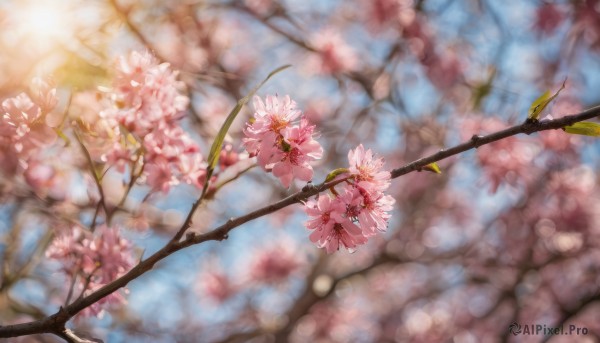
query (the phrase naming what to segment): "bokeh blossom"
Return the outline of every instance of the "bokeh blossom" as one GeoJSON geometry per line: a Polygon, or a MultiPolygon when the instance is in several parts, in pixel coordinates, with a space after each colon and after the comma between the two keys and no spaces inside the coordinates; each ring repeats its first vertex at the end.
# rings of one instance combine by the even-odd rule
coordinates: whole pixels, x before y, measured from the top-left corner
{"type": "MultiPolygon", "coordinates": [[[[531,163],[539,148],[535,143],[521,138],[513,137],[512,137],[486,145],[477,149],[477,156],[485,174],[486,178],[490,184],[490,192],[495,193],[501,184],[505,182],[514,187],[518,182],[530,181],[533,176],[529,171],[531,168],[531,163]]],[[[482,134],[497,131],[504,129],[507,125],[497,118],[468,118],[463,125],[463,136],[466,140],[474,134],[482,134]]]]}
{"type": "Polygon", "coordinates": [[[355,50],[344,40],[340,33],[330,28],[327,28],[315,33],[311,38],[310,41],[316,52],[310,55],[306,61],[308,69],[315,73],[328,75],[349,72],[357,69],[359,62],[359,57],[355,50]]]}
{"type": "Polygon", "coordinates": [[[257,283],[262,283],[274,285],[281,285],[286,283],[292,275],[298,274],[304,267],[306,262],[303,253],[293,241],[289,239],[282,239],[279,243],[264,246],[257,250],[251,259],[248,267],[249,273],[248,277],[249,281],[257,283]]]}
{"type": "Polygon", "coordinates": [[[119,172],[123,172],[128,168],[142,171],[138,180],[148,185],[151,189],[167,193],[171,187],[182,182],[199,187],[204,185],[206,164],[198,146],[188,134],[181,127],[181,120],[185,114],[189,101],[188,97],[183,93],[184,87],[183,83],[177,79],[178,73],[172,70],[168,63],[160,63],[148,52],[133,51],[129,55],[120,57],[117,61],[113,86],[108,92],[109,101],[104,103],[105,108],[100,112],[98,120],[91,129],[87,139],[92,140],[96,137],[102,137],[107,143],[103,144],[106,150],[101,153],[100,159],[110,166],[115,166],[119,172]]]}
{"type": "Polygon", "coordinates": [[[37,153],[43,148],[48,146],[54,142],[57,136],[55,132],[46,122],[46,116],[59,104],[55,89],[52,84],[36,77],[32,82],[31,90],[32,98],[25,92],[3,100],[0,107],[0,168],[6,175],[11,175],[19,171],[26,171],[28,167],[28,160],[36,158],[37,153]]]}
{"type": "Polygon", "coordinates": [[[536,18],[534,26],[541,34],[548,35],[552,34],[565,19],[565,15],[561,9],[560,5],[552,3],[543,3],[536,11],[536,18]]]}
{"type": "Polygon", "coordinates": [[[221,304],[234,296],[239,290],[239,286],[234,284],[231,277],[219,266],[214,265],[210,266],[206,265],[208,269],[199,274],[198,283],[196,288],[200,296],[204,296],[211,300],[214,303],[221,304]]]}
{"type": "MultiPolygon", "coordinates": [[[[61,263],[63,272],[67,275],[68,279],[75,284],[81,293],[88,294],[113,281],[128,271],[133,265],[133,257],[132,244],[121,236],[119,228],[115,226],[111,227],[102,224],[93,232],[87,231],[76,226],[65,229],[54,239],[46,252],[46,258],[56,260],[61,263]]],[[[116,292],[110,296],[88,308],[81,315],[93,315],[100,316],[103,312],[103,304],[110,304],[114,303],[121,304],[125,302],[125,298],[116,292]]]]}

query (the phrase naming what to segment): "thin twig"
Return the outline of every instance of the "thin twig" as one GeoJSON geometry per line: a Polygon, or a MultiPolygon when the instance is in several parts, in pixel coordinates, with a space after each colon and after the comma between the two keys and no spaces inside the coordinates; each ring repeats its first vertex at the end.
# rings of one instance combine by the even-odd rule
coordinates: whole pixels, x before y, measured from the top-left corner
{"type": "Polygon", "coordinates": [[[99,177],[95,167],[95,165],[89,152],[83,143],[80,137],[76,131],[73,131],[75,137],[84,154],[89,166],[92,175],[97,186],[100,197],[99,201],[102,205],[104,211],[107,216],[109,212],[105,200],[103,188],[101,182],[101,178],[99,177]]]}

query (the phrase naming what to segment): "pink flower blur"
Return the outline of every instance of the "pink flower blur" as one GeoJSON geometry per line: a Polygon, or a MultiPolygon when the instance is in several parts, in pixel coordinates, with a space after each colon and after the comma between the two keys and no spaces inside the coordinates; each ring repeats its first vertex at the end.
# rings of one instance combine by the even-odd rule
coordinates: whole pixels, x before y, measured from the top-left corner
{"type": "Polygon", "coordinates": [[[536,9],[536,16],[535,27],[540,33],[548,35],[553,33],[557,28],[563,21],[565,16],[557,4],[549,3],[545,3],[536,9]]]}
{"type": "MultiPolygon", "coordinates": [[[[515,137],[511,137],[484,146],[477,149],[477,156],[488,180],[491,186],[491,192],[495,193],[500,185],[504,182],[514,186],[517,181],[528,181],[533,176],[529,172],[537,147],[529,141],[515,137]]],[[[474,134],[480,134],[497,131],[506,128],[507,125],[496,118],[486,118],[482,119],[471,119],[467,120],[463,123],[464,137],[469,138],[474,134]]]]}
{"type": "Polygon", "coordinates": [[[31,91],[33,98],[25,93],[21,93],[14,97],[8,98],[2,101],[0,109],[1,116],[0,121],[0,167],[5,174],[14,175],[18,170],[26,171],[28,167],[28,161],[36,158],[37,153],[43,148],[55,142],[57,136],[53,129],[46,124],[46,115],[54,109],[58,102],[56,95],[56,89],[46,82],[37,78],[32,81],[31,91]]]}
{"type": "Polygon", "coordinates": [[[230,298],[236,293],[236,288],[232,285],[228,276],[224,273],[217,271],[213,271],[211,272],[203,273],[201,277],[200,284],[201,292],[219,304],[224,302],[230,298]]]}
{"type": "Polygon", "coordinates": [[[121,57],[117,61],[113,89],[110,95],[112,106],[101,112],[100,116],[104,123],[99,127],[105,127],[109,133],[106,138],[113,141],[102,156],[102,160],[112,166],[116,166],[118,171],[124,172],[126,167],[137,168],[144,166],[140,181],[144,182],[154,190],[167,193],[171,187],[178,184],[182,181],[199,187],[203,187],[206,166],[196,144],[181,127],[179,123],[189,103],[188,97],[182,94],[184,86],[177,78],[177,72],[172,71],[168,63],[160,63],[148,52],[135,52],[121,57]]]}
{"type": "Polygon", "coordinates": [[[359,61],[358,55],[352,47],[347,44],[339,32],[332,29],[324,29],[314,34],[310,41],[316,52],[309,56],[307,63],[309,69],[317,73],[329,75],[353,71],[358,67],[359,61]]]}
{"type": "Polygon", "coordinates": [[[223,170],[235,164],[239,161],[240,158],[238,153],[233,149],[233,145],[229,143],[228,143],[223,146],[223,147],[220,153],[219,162],[220,168],[223,170]]]}
{"type": "MultiPolygon", "coordinates": [[[[128,271],[133,266],[132,249],[132,244],[121,236],[118,227],[98,226],[94,233],[75,227],[68,229],[55,238],[46,252],[46,257],[61,262],[65,274],[72,280],[76,278],[79,279],[78,287],[85,293],[89,293],[116,279],[128,271]]],[[[112,295],[81,313],[81,315],[101,315],[102,311],[99,306],[104,303],[124,303],[125,299],[116,292],[112,295]]]]}
{"type": "Polygon", "coordinates": [[[261,249],[253,260],[250,266],[250,279],[255,282],[266,283],[277,285],[285,282],[290,276],[298,271],[302,265],[301,257],[293,243],[285,241],[275,246],[261,249]]]}
{"type": "Polygon", "coordinates": [[[383,31],[390,28],[397,28],[406,26],[412,23],[415,17],[414,0],[363,0],[363,5],[361,8],[361,14],[369,27],[372,31],[377,32],[383,31]]]}

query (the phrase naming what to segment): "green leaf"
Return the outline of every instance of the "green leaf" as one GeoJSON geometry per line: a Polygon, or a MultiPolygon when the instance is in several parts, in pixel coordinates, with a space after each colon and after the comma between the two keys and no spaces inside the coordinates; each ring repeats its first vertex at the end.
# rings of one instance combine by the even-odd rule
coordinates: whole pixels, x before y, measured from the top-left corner
{"type": "Polygon", "coordinates": [[[571,134],[576,134],[589,136],[596,137],[600,137],[600,124],[591,122],[579,122],[572,125],[564,127],[563,130],[571,134]]]}
{"type": "Polygon", "coordinates": [[[554,100],[565,87],[566,78],[563,82],[561,87],[554,95],[550,96],[550,91],[547,91],[544,93],[533,102],[529,110],[528,115],[528,119],[538,120],[541,113],[547,106],[547,105],[554,100]]]}
{"type": "Polygon", "coordinates": [[[496,74],[496,68],[493,66],[491,66],[489,75],[487,80],[478,83],[472,87],[472,101],[474,109],[479,109],[484,99],[489,96],[492,90],[493,84],[496,74]]]}
{"type": "Polygon", "coordinates": [[[261,87],[274,75],[290,67],[292,65],[284,65],[272,71],[262,82],[257,85],[244,97],[238,101],[236,105],[229,114],[219,131],[211,147],[209,155],[207,160],[208,164],[207,170],[210,175],[218,163],[221,148],[227,133],[234,120],[244,106],[258,90],[261,87]]]}
{"type": "Polygon", "coordinates": [[[437,174],[442,174],[441,170],[437,164],[438,163],[433,162],[423,167],[422,169],[425,170],[433,172],[437,174]]]}
{"type": "Polygon", "coordinates": [[[334,180],[338,175],[349,172],[349,169],[345,168],[337,168],[329,173],[326,177],[325,182],[328,182],[334,180]]]}
{"type": "Polygon", "coordinates": [[[65,143],[65,147],[69,147],[71,142],[70,143],[70,139],[66,136],[64,132],[58,128],[56,128],[54,129],[57,134],[65,143]]]}
{"type": "Polygon", "coordinates": [[[54,78],[60,85],[80,90],[93,89],[99,84],[109,84],[109,76],[106,68],[91,63],[87,60],[76,53],[68,53],[62,64],[53,73],[54,78]]]}

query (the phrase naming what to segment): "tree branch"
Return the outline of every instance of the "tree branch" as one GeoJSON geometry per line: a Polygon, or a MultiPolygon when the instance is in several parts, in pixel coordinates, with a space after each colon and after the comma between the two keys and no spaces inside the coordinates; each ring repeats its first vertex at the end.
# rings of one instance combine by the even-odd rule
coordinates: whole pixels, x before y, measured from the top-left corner
{"type": "Polygon", "coordinates": [[[600,116],[600,106],[596,106],[577,114],[565,116],[559,119],[539,121],[532,122],[528,121],[520,125],[515,126],[484,136],[479,136],[475,135],[468,141],[464,143],[448,149],[443,149],[436,153],[408,164],[391,172],[392,178],[396,178],[414,171],[418,171],[428,164],[439,161],[466,151],[475,148],[512,136],[523,133],[528,135],[536,132],[562,128],[573,124],[600,116]]]}
{"type": "MultiPolygon", "coordinates": [[[[212,231],[202,234],[195,234],[189,233],[183,241],[171,241],[161,249],[146,259],[142,261],[128,272],[117,279],[85,297],[78,299],[68,306],[62,307],[54,314],[40,320],[14,325],[0,326],[0,338],[45,333],[55,333],[64,327],[65,323],[82,310],[121,288],[125,286],[131,281],[151,270],[156,263],[176,252],[190,246],[213,240],[221,241],[227,238],[230,231],[250,221],[277,211],[293,204],[302,202],[319,193],[327,190],[345,179],[341,179],[313,186],[306,186],[300,191],[272,204],[236,218],[232,218],[212,231]]],[[[512,136],[523,133],[528,134],[546,130],[559,129],[572,124],[600,116],[600,105],[577,114],[565,116],[559,119],[539,121],[527,121],[521,124],[484,136],[473,136],[469,141],[412,162],[391,172],[392,178],[396,178],[414,171],[418,171],[427,165],[475,148],[512,136]]]]}

